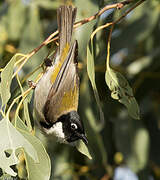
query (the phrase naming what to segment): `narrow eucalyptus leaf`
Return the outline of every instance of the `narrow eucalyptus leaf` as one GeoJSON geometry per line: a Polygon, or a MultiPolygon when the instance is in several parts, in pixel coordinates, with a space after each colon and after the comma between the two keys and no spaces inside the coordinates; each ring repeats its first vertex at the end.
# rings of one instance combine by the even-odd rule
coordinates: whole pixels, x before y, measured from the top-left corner
{"type": "Polygon", "coordinates": [[[134,98],[132,89],[129,85],[129,84],[125,78],[120,73],[115,71],[109,67],[106,72],[105,75],[105,79],[108,86],[111,91],[111,97],[114,99],[118,100],[118,101],[126,106],[128,110],[129,115],[133,118],[136,119],[140,119],[140,112],[139,107],[137,103],[135,98],[134,98]]]}
{"type": "Polygon", "coordinates": [[[76,145],[77,150],[81,153],[88,157],[89,159],[93,159],[92,158],[88,149],[88,147],[84,144],[82,140],[79,140],[79,141],[76,145]]]}
{"type": "Polygon", "coordinates": [[[93,49],[93,45],[92,42],[90,47],[88,43],[87,48],[87,71],[89,78],[91,82],[91,83],[94,93],[97,105],[98,105],[100,116],[100,123],[98,124],[97,125],[95,128],[98,131],[102,129],[104,122],[104,115],[102,110],[99,96],[98,91],[96,86],[95,77],[95,73],[94,60],[93,49]]]}
{"type": "Polygon", "coordinates": [[[14,66],[16,59],[16,55],[14,55],[7,65],[5,67],[1,74],[1,93],[2,103],[2,107],[6,104],[7,104],[8,101],[11,95],[10,91],[10,87],[12,79],[12,77],[14,66]]]}
{"type": "Polygon", "coordinates": [[[28,131],[27,127],[19,117],[17,120],[17,128],[18,130],[24,137],[26,139],[31,143],[35,150],[36,150],[39,162],[38,163],[33,160],[28,154],[28,153],[24,151],[25,157],[26,166],[28,175],[28,180],[49,180],[51,171],[51,165],[49,157],[43,145],[39,139],[34,136],[28,131]]]}
{"type": "Polygon", "coordinates": [[[30,132],[32,129],[31,122],[29,114],[28,104],[26,98],[23,103],[24,105],[24,115],[27,126],[29,129],[30,132]]]}
{"type": "Polygon", "coordinates": [[[28,128],[19,116],[18,114],[15,119],[15,125],[14,123],[15,127],[19,127],[18,128],[23,130],[27,132],[30,132],[29,128],[28,128]]]}
{"type": "Polygon", "coordinates": [[[13,176],[16,176],[16,173],[9,167],[18,163],[18,159],[15,153],[17,149],[22,148],[24,148],[24,150],[35,162],[39,162],[38,159],[37,153],[31,143],[18,131],[16,129],[9,120],[8,117],[5,117],[4,119],[0,121],[0,137],[2,137],[0,143],[0,166],[4,171],[5,172],[13,176]],[[9,157],[6,157],[5,152],[5,151],[9,151],[7,150],[11,150],[11,153],[9,157]]]}
{"type": "Polygon", "coordinates": [[[8,22],[7,26],[8,34],[10,39],[17,40],[19,37],[23,29],[25,23],[26,13],[26,8],[23,4],[21,0],[13,0],[15,1],[11,1],[10,4],[9,9],[8,7],[8,12],[7,17],[8,19],[7,23],[8,22]]]}

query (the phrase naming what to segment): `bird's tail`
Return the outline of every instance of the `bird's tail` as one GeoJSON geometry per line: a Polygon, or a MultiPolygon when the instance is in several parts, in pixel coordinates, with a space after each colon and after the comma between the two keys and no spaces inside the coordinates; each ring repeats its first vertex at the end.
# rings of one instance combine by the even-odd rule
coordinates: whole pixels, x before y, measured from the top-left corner
{"type": "Polygon", "coordinates": [[[58,51],[60,52],[58,52],[60,56],[61,56],[66,48],[66,47],[70,47],[70,45],[72,37],[73,25],[75,20],[77,9],[72,7],[73,6],[61,6],[57,11],[57,18],[59,34],[59,46],[58,51]]]}

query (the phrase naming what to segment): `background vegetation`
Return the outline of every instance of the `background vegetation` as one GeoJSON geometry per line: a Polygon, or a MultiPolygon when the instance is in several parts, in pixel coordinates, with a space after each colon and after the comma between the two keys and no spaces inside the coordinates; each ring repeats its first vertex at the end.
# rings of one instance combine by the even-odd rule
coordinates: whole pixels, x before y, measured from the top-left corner
{"type": "MultiPolygon", "coordinates": [[[[36,135],[44,144],[50,157],[52,166],[51,179],[58,180],[82,179],[85,180],[107,180],[113,178],[118,180],[117,176],[125,180],[125,175],[128,174],[130,180],[138,178],[141,180],[152,180],[160,179],[160,94],[160,86],[159,82],[160,76],[160,20],[160,4],[158,0],[147,0],[135,9],[118,23],[114,28],[111,42],[110,63],[112,67],[124,75],[133,89],[134,95],[140,107],[141,115],[141,120],[132,119],[124,105],[111,98],[111,93],[105,82],[105,67],[107,52],[107,41],[110,27],[97,32],[94,43],[96,82],[105,119],[105,124],[101,130],[97,128],[100,124],[98,107],[96,103],[93,91],[87,74],[87,70],[86,66],[87,62],[87,45],[92,31],[97,27],[107,22],[111,22],[120,17],[132,4],[132,3],[119,10],[109,10],[100,17],[93,21],[81,26],[75,30],[75,37],[79,43],[79,70],[81,82],[80,87],[80,95],[79,112],[84,124],[89,141],[89,149],[93,159],[91,160],[81,154],[73,147],[56,143],[55,141],[46,139],[36,128],[36,135]]],[[[28,53],[38,46],[52,33],[57,30],[56,10],[62,4],[66,3],[65,0],[0,0],[0,66],[2,70],[15,53],[28,53]]],[[[21,82],[25,79],[22,85],[25,90],[27,87],[27,80],[35,80],[40,70],[28,77],[27,75],[42,63],[44,58],[49,54],[51,44],[42,48],[26,63],[19,73],[19,77],[21,82]]],[[[95,14],[100,9],[108,4],[112,4],[113,0],[73,0],[67,2],[73,4],[78,10],[76,22],[95,14]]],[[[17,165],[19,178],[24,178],[26,174],[23,154],[21,154],[21,164],[17,165]]],[[[13,99],[19,93],[17,89],[20,89],[16,80],[11,83],[11,89],[12,97],[8,103],[10,105],[13,99]]],[[[20,107],[20,117],[27,119],[23,110],[24,106],[20,107]]],[[[11,121],[13,117],[14,107],[9,115],[11,121]]],[[[4,174],[0,178],[4,179],[11,176],[4,174]]],[[[32,179],[40,178],[37,173],[32,179]]],[[[43,148],[37,145],[36,149],[43,148]]],[[[41,143],[36,140],[36,144],[41,143]]],[[[30,174],[35,173],[30,170],[30,174]]],[[[32,106],[29,110],[31,113],[32,106]]],[[[18,127],[21,127],[19,122],[18,127]]]]}

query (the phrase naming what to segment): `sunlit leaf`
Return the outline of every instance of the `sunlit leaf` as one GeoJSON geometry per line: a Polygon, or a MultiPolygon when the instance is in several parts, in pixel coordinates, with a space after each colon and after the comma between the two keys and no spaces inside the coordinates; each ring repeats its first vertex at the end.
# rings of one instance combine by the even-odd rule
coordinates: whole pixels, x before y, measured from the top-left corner
{"type": "Polygon", "coordinates": [[[29,114],[28,104],[26,100],[25,99],[23,103],[24,105],[24,116],[27,126],[29,129],[30,132],[32,129],[31,122],[29,114]]]}
{"type": "Polygon", "coordinates": [[[17,149],[20,148],[24,148],[24,151],[34,160],[32,161],[38,162],[38,158],[37,153],[32,145],[21,133],[16,130],[7,117],[4,118],[4,119],[0,121],[0,137],[2,137],[0,143],[0,167],[7,173],[13,176],[16,176],[16,173],[9,167],[18,163],[18,159],[15,154],[17,149]],[[5,152],[5,151],[9,151],[7,150],[11,150],[11,153],[9,157],[6,157],[5,152]]]}
{"type": "Polygon", "coordinates": [[[19,152],[18,156],[19,162],[16,166],[16,168],[18,172],[17,173],[19,178],[22,179],[27,179],[28,174],[27,173],[25,160],[24,151],[20,151],[22,152],[19,152]]]}
{"type": "Polygon", "coordinates": [[[19,116],[18,113],[15,117],[15,121],[14,126],[19,128],[20,129],[21,129],[27,132],[30,132],[30,130],[25,124],[19,116]]]}
{"type": "Polygon", "coordinates": [[[96,85],[95,78],[95,73],[94,60],[93,49],[93,45],[91,42],[91,48],[88,44],[87,49],[87,71],[89,78],[91,82],[92,87],[94,92],[95,97],[99,110],[100,115],[100,119],[99,124],[98,122],[96,127],[94,127],[98,130],[100,130],[102,128],[104,121],[104,116],[101,106],[99,96],[96,85]]]}
{"type": "Polygon", "coordinates": [[[0,176],[0,180],[3,180],[12,179],[11,175],[7,174],[2,174],[4,175],[0,176]]]}
{"type": "Polygon", "coordinates": [[[150,56],[145,56],[143,57],[139,59],[138,59],[132,63],[129,64],[127,68],[127,72],[132,75],[135,75],[142,71],[142,70],[150,65],[151,65],[152,61],[152,57],[150,56]]]}
{"type": "Polygon", "coordinates": [[[28,175],[28,179],[31,180],[49,180],[51,171],[51,166],[49,157],[43,145],[39,139],[34,136],[30,133],[28,132],[28,128],[26,132],[26,126],[20,118],[19,119],[18,117],[16,126],[19,131],[25,138],[26,139],[31,143],[35,150],[36,150],[39,162],[38,163],[36,162],[24,151],[25,155],[26,168],[27,168],[28,175]]]}
{"type": "Polygon", "coordinates": [[[80,141],[76,144],[76,147],[78,151],[86,156],[90,159],[92,159],[92,158],[89,151],[87,146],[86,146],[82,140],[78,140],[80,141]]]}
{"type": "Polygon", "coordinates": [[[7,65],[5,67],[1,74],[1,94],[2,102],[2,106],[6,104],[8,101],[11,95],[10,90],[10,86],[11,84],[13,71],[14,65],[16,61],[17,55],[14,55],[7,65]]]}

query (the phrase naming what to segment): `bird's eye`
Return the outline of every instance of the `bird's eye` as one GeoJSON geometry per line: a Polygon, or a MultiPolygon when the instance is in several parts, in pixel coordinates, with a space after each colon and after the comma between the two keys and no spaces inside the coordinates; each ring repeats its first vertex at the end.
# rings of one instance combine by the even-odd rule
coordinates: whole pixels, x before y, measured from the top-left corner
{"type": "Polygon", "coordinates": [[[77,125],[75,123],[71,123],[71,128],[74,130],[78,129],[77,125]]]}

